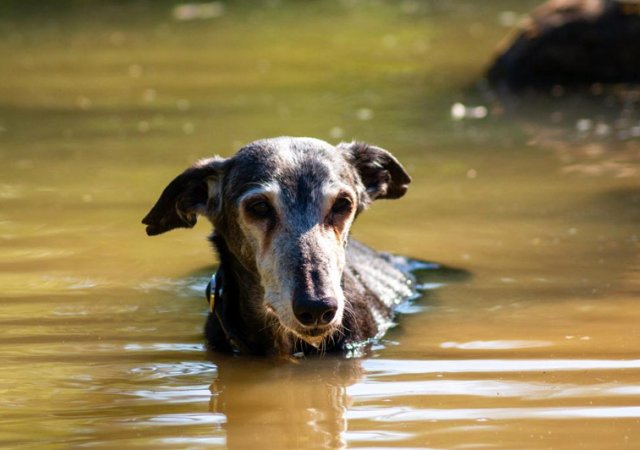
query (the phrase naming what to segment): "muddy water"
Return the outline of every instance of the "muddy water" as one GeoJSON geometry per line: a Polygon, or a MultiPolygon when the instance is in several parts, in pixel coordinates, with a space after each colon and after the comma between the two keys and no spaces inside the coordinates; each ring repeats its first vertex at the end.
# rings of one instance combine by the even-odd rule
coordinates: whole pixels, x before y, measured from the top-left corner
{"type": "Polygon", "coordinates": [[[640,447],[640,264],[638,239],[640,148],[637,107],[632,95],[623,101],[603,97],[583,102],[570,96],[498,106],[489,96],[466,90],[514,19],[533,2],[324,2],[218,5],[202,20],[177,20],[168,2],[121,4],[109,7],[60,2],[64,9],[3,10],[0,33],[0,445],[7,448],[446,448],[607,449],[640,447]],[[168,180],[197,158],[217,153],[228,156],[241,144],[264,136],[311,135],[333,141],[358,138],[392,149],[415,177],[410,192],[402,201],[379,202],[355,224],[355,236],[380,249],[462,268],[472,273],[468,278],[429,273],[423,281],[431,287],[369,353],[359,358],[328,357],[294,363],[206,354],[201,333],[206,311],[202,290],[216,264],[205,240],[207,224],[147,239],[139,222],[168,180]],[[482,107],[463,119],[459,104],[482,107]]]}

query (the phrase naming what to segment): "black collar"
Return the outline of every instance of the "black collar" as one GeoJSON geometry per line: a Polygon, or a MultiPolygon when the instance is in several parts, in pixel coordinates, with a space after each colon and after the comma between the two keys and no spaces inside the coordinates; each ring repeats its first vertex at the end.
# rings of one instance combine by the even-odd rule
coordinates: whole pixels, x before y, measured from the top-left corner
{"type": "Polygon", "coordinates": [[[238,337],[231,326],[229,321],[225,320],[228,310],[228,305],[225,298],[224,279],[224,270],[222,264],[212,276],[206,290],[206,298],[209,304],[209,310],[211,314],[214,314],[227,341],[231,347],[234,353],[251,353],[251,349],[245,341],[238,337]]]}

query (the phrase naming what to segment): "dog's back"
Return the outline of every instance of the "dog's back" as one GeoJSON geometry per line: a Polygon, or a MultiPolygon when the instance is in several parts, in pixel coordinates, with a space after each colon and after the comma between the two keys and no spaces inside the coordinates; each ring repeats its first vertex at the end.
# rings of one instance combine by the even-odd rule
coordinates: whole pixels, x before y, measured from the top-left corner
{"type": "Polygon", "coordinates": [[[352,238],[347,249],[347,269],[353,272],[367,289],[375,292],[382,303],[387,307],[394,308],[415,294],[415,278],[400,262],[399,260],[388,254],[376,251],[352,238]]]}
{"type": "Polygon", "coordinates": [[[394,261],[392,256],[378,252],[355,240],[351,240],[347,249],[347,263],[343,275],[343,288],[345,292],[345,313],[343,323],[343,333],[346,341],[353,343],[366,343],[371,338],[380,337],[393,324],[394,308],[416,295],[415,279],[409,272],[394,261]]]}

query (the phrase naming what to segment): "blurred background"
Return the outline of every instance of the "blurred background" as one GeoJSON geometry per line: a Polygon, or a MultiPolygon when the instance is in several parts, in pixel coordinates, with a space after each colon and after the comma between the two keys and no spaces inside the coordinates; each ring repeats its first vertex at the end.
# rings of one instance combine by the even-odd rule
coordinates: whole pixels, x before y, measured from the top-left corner
{"type": "MultiPolygon", "coordinates": [[[[519,40],[515,29],[540,2],[527,0],[0,1],[0,445],[7,448],[637,448],[640,439],[640,90],[626,79],[624,83],[553,81],[515,91],[510,83],[491,84],[485,78],[497,54],[519,40]],[[251,140],[279,135],[312,136],[334,143],[359,139],[391,150],[414,177],[408,195],[399,201],[377,202],[354,226],[355,237],[380,250],[466,269],[472,276],[462,280],[437,271],[423,275],[425,295],[408,308],[393,329],[364,356],[301,360],[299,364],[205,353],[201,329],[208,309],[202,293],[216,262],[206,238],[210,224],[148,238],[140,222],[169,180],[200,157],[231,154],[251,140]]],[[[573,49],[593,45],[561,36],[573,49]]]]}

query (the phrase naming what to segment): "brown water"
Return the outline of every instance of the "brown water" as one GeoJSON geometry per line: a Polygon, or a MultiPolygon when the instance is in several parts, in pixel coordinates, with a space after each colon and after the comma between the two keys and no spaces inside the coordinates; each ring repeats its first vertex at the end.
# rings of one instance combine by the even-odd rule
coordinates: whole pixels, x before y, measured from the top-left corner
{"type": "Polygon", "coordinates": [[[477,77],[512,19],[536,2],[525,1],[284,2],[234,3],[213,10],[214,19],[176,21],[169,2],[115,3],[110,7],[70,2],[62,12],[41,3],[28,14],[3,9],[0,32],[0,444],[7,448],[308,448],[591,449],[640,448],[640,268],[638,224],[640,217],[640,126],[633,94],[622,105],[608,98],[523,101],[514,113],[465,88],[477,77]],[[331,357],[290,362],[205,354],[201,330],[207,309],[202,292],[215,263],[206,241],[207,224],[147,239],[139,222],[166,183],[197,158],[217,153],[229,155],[244,142],[275,135],[309,135],[332,141],[359,138],[391,149],[415,177],[409,194],[400,201],[377,203],[355,226],[355,236],[377,248],[466,269],[473,275],[428,291],[371,352],[362,358],[331,357]],[[489,107],[487,118],[454,120],[450,112],[455,103],[489,107]]]}

